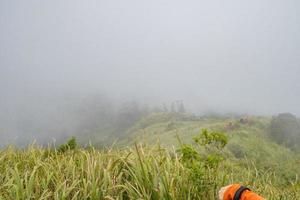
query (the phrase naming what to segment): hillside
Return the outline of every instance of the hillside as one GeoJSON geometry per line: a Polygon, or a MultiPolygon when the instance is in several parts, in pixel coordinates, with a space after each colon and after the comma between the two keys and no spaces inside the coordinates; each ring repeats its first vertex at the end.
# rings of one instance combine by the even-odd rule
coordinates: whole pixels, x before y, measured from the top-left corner
{"type": "MultiPolygon", "coordinates": [[[[72,140],[56,149],[39,147],[35,145],[30,146],[26,149],[19,149],[10,146],[0,151],[0,199],[114,199],[199,199],[216,200],[219,187],[236,182],[249,186],[269,200],[288,200],[300,198],[299,163],[299,154],[283,146],[276,144],[268,134],[270,118],[266,117],[197,117],[189,114],[167,113],[152,113],[137,122],[125,132],[123,136],[116,140],[117,136],[101,138],[99,146],[103,146],[102,142],[114,143],[113,147],[96,149],[90,146],[85,148],[76,145],[76,141],[72,140]]],[[[93,141],[97,144],[97,134],[93,141]]],[[[103,131],[100,135],[106,135],[103,131]]]]}
{"type": "Polygon", "coordinates": [[[300,169],[297,167],[300,161],[300,155],[289,149],[276,143],[269,135],[270,117],[246,116],[242,117],[230,116],[204,116],[200,117],[190,114],[157,112],[159,113],[151,113],[135,123],[133,126],[129,127],[122,134],[116,134],[117,130],[113,128],[104,128],[94,132],[93,134],[88,133],[79,137],[79,141],[84,141],[100,148],[113,146],[117,148],[125,148],[134,146],[134,143],[148,145],[159,145],[170,150],[177,149],[180,145],[179,140],[183,143],[190,144],[194,144],[193,138],[200,133],[202,129],[207,129],[213,131],[219,131],[225,133],[229,140],[225,150],[229,154],[231,159],[238,160],[239,164],[242,160],[247,159],[261,168],[268,169],[270,168],[281,174],[288,179],[294,179],[296,173],[300,173],[300,169]],[[91,136],[92,140],[83,139],[87,136],[91,136]]]}
{"type": "Polygon", "coordinates": [[[260,170],[269,170],[281,177],[279,183],[286,184],[284,183],[298,182],[298,174],[300,174],[300,168],[298,167],[300,162],[300,155],[289,149],[273,141],[269,134],[270,117],[259,117],[255,116],[241,117],[197,117],[189,114],[169,113],[154,113],[141,120],[126,132],[128,137],[116,143],[123,147],[133,145],[135,142],[149,145],[157,144],[168,149],[177,149],[180,145],[178,138],[184,143],[190,144],[194,144],[193,138],[200,133],[202,129],[205,129],[224,132],[227,136],[229,141],[225,149],[228,154],[228,158],[233,162],[243,167],[249,167],[249,163],[260,170]]]}

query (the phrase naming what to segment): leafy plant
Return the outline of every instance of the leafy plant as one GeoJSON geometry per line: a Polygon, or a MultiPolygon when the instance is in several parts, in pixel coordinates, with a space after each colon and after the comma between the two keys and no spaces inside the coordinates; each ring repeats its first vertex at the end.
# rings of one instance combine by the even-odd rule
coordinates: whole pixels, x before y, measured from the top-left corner
{"type": "Polygon", "coordinates": [[[222,151],[226,144],[227,144],[228,140],[225,134],[218,132],[211,132],[204,128],[199,135],[193,138],[196,145],[193,146],[191,145],[182,144],[180,150],[181,156],[181,160],[189,172],[189,177],[195,187],[196,192],[202,195],[206,198],[209,198],[211,194],[213,199],[215,198],[214,194],[216,193],[217,184],[218,172],[220,163],[224,160],[222,155],[222,151]]]}
{"type": "Polygon", "coordinates": [[[282,113],[277,116],[274,116],[271,121],[270,128],[270,135],[273,140],[280,144],[284,144],[291,149],[295,150],[299,150],[300,134],[300,123],[298,119],[293,115],[289,113],[282,113]]]}
{"type": "Polygon", "coordinates": [[[69,139],[69,141],[65,144],[60,145],[58,149],[58,152],[63,153],[69,150],[73,150],[76,149],[77,145],[76,139],[75,137],[71,137],[73,138],[69,139]]]}

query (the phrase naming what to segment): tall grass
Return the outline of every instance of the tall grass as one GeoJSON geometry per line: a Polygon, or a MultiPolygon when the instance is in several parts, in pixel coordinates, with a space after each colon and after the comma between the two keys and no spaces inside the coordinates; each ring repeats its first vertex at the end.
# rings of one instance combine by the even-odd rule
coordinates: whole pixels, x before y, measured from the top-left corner
{"type": "Polygon", "coordinates": [[[199,184],[192,179],[193,174],[182,161],[181,155],[175,151],[171,152],[158,146],[150,148],[137,145],[132,149],[123,150],[111,149],[104,150],[86,149],[79,149],[69,150],[62,153],[56,150],[45,149],[32,145],[26,149],[22,150],[11,147],[6,148],[0,152],[0,199],[55,199],[59,200],[68,199],[161,199],[216,199],[216,195],[217,191],[222,185],[234,182],[239,182],[247,184],[270,200],[275,199],[300,199],[299,192],[296,185],[291,184],[281,189],[276,182],[276,174],[269,171],[258,171],[255,166],[251,166],[247,169],[242,169],[226,161],[218,167],[218,174],[210,168],[201,168],[201,176],[205,176],[202,180],[206,181],[199,184]]]}

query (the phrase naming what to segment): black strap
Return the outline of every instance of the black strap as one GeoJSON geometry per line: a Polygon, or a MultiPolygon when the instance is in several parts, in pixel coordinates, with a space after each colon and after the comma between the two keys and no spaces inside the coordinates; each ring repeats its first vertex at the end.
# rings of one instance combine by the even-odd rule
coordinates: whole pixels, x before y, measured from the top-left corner
{"type": "Polygon", "coordinates": [[[243,186],[241,186],[236,192],[234,196],[233,200],[240,200],[240,198],[242,194],[245,190],[247,190],[252,191],[248,188],[243,186]]]}

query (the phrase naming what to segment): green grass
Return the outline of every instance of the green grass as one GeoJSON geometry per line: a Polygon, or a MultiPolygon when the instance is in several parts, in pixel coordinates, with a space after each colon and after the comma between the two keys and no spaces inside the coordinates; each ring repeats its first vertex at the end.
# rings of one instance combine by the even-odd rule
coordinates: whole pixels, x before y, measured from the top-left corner
{"type": "Polygon", "coordinates": [[[217,173],[213,170],[208,168],[201,168],[202,176],[201,174],[202,186],[196,185],[192,178],[191,172],[183,163],[179,154],[159,147],[150,148],[138,146],[134,149],[122,150],[105,150],[101,151],[93,149],[82,149],[70,150],[64,153],[31,146],[28,149],[22,150],[15,149],[11,147],[0,152],[0,199],[216,199],[217,190],[222,186],[230,183],[239,182],[249,186],[263,195],[268,199],[299,199],[299,191],[297,194],[297,185],[292,183],[282,186],[278,182],[276,173],[269,170],[258,170],[253,163],[249,162],[247,167],[233,163],[228,160],[222,163],[218,168],[217,173]]]}
{"type": "Polygon", "coordinates": [[[109,199],[196,199],[213,200],[218,199],[216,195],[220,187],[233,183],[241,183],[249,187],[269,200],[287,200],[300,199],[299,163],[300,159],[299,155],[284,147],[272,142],[267,134],[268,118],[261,118],[255,117],[251,118],[251,124],[239,124],[236,119],[197,118],[187,115],[177,115],[161,113],[156,113],[145,118],[129,129],[126,134],[129,138],[118,141],[114,148],[101,149],[72,147],[74,143],[70,143],[66,148],[53,149],[39,147],[33,144],[26,149],[18,149],[10,146],[0,151],[0,200],[21,199],[109,199]],[[226,131],[226,127],[229,121],[239,125],[227,132],[228,144],[221,152],[225,159],[217,166],[207,166],[204,157],[208,153],[200,146],[199,155],[199,161],[187,162],[181,152],[177,150],[181,148],[177,136],[184,143],[189,144],[192,149],[198,144],[193,142],[193,137],[198,134],[202,128],[219,131],[226,131]]]}

